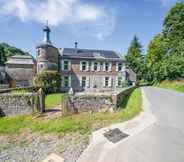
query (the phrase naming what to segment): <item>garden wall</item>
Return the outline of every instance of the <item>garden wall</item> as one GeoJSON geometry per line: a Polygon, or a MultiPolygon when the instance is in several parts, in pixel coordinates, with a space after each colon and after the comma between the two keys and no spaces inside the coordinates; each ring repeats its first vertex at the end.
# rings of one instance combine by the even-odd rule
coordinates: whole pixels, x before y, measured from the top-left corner
{"type": "Polygon", "coordinates": [[[104,110],[109,111],[111,111],[115,109],[120,106],[124,98],[132,92],[135,88],[136,87],[130,87],[123,90],[112,94],[108,94],[100,95],[97,93],[92,95],[88,94],[84,95],[76,95],[68,97],[68,102],[65,98],[65,112],[75,113],[76,112],[99,112],[104,110]],[[66,102],[67,102],[67,106],[66,107],[66,102]]]}
{"type": "Polygon", "coordinates": [[[126,97],[130,95],[132,91],[136,88],[136,86],[132,86],[130,87],[129,87],[119,92],[112,94],[112,100],[115,107],[119,107],[125,98],[126,97]]]}
{"type": "Polygon", "coordinates": [[[0,94],[0,116],[4,116],[26,114],[30,114],[36,112],[43,112],[44,110],[44,105],[43,100],[44,102],[44,97],[42,94],[36,93],[15,94],[11,93],[2,93],[4,94],[0,94]]]}

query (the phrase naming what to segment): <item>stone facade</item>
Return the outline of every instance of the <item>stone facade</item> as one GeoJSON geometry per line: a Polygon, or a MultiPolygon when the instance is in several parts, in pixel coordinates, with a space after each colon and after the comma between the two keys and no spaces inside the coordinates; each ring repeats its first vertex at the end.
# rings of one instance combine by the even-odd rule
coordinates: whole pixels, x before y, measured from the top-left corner
{"type": "Polygon", "coordinates": [[[58,71],[59,69],[59,63],[60,65],[59,56],[60,56],[59,53],[58,49],[50,44],[42,44],[37,47],[37,72],[40,72],[44,70],[54,70],[58,71]]]}
{"type": "MultiPolygon", "coordinates": [[[[67,88],[62,82],[62,88],[60,88],[64,91],[68,91],[70,87],[72,87],[74,91],[104,91],[113,90],[117,87],[122,87],[123,83],[126,79],[125,66],[125,62],[120,59],[116,60],[110,59],[95,59],[97,60],[91,59],[84,59],[80,58],[82,59],[70,59],[69,62],[69,70],[65,70],[61,69],[61,73],[62,77],[68,76],[69,78],[69,85],[67,88]],[[84,71],[82,70],[81,69],[81,62],[83,62],[83,61],[87,62],[88,66],[88,69],[84,71]],[[99,64],[98,65],[99,70],[93,70],[93,65],[91,65],[95,63],[99,64]],[[109,63],[110,66],[108,71],[104,69],[104,65],[105,63],[109,63]],[[82,86],[82,77],[86,77],[86,86],[82,86]],[[118,63],[122,63],[122,70],[119,71],[117,67],[118,63]],[[109,77],[109,81],[108,85],[105,85],[105,77],[109,77]],[[120,85],[118,83],[118,78],[121,77],[122,79],[120,85]]],[[[61,67],[63,63],[63,60],[61,60],[61,67]]],[[[64,82],[64,79],[61,81],[64,82]]]]}
{"type": "Polygon", "coordinates": [[[50,33],[51,31],[48,25],[48,23],[43,29],[44,35],[44,39],[42,43],[36,47],[37,49],[37,71],[38,73],[44,70],[54,70],[59,71],[60,65],[60,54],[58,48],[52,45],[50,38],[50,33]]]}
{"type": "Polygon", "coordinates": [[[26,56],[18,55],[14,55],[7,61],[5,65],[6,65],[6,73],[9,81],[10,87],[14,88],[17,87],[25,87],[32,86],[32,81],[34,76],[36,72],[36,62],[32,56],[26,56]]]}

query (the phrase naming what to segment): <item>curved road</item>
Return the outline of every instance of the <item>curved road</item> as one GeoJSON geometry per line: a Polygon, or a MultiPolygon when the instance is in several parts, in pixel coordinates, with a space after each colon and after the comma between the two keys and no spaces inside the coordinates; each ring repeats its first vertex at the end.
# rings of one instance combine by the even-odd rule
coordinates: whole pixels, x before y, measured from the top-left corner
{"type": "Polygon", "coordinates": [[[93,155],[94,159],[91,161],[96,162],[184,162],[184,94],[158,88],[146,87],[141,89],[144,91],[144,95],[150,104],[150,108],[153,114],[156,118],[156,122],[148,127],[138,134],[133,137],[126,140],[116,147],[108,150],[107,151],[103,157],[96,157],[93,155]]]}

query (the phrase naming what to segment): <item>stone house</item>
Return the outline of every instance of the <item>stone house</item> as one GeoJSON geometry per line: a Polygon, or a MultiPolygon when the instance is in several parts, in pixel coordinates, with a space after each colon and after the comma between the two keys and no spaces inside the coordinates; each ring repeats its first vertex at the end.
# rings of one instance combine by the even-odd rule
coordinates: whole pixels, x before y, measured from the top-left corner
{"type": "Polygon", "coordinates": [[[78,48],[78,44],[76,41],[74,48],[61,48],[59,49],[52,45],[50,39],[50,35],[51,29],[46,25],[43,30],[44,32],[44,40],[41,44],[37,46],[37,71],[38,73],[44,70],[56,70],[61,73],[62,78],[61,87],[61,91],[68,91],[71,87],[75,91],[99,91],[112,90],[122,87],[126,79],[126,71],[125,62],[116,52],[108,50],[104,50],[82,49],[78,48]]]}
{"type": "Polygon", "coordinates": [[[32,56],[28,55],[25,56],[21,55],[13,55],[5,64],[5,70],[9,81],[10,87],[24,87],[31,86],[32,84],[32,80],[36,72],[36,62],[34,58],[32,56]]]}
{"type": "Polygon", "coordinates": [[[75,48],[67,48],[61,49],[61,64],[62,86],[62,90],[66,91],[71,87],[76,91],[81,91],[85,90],[94,91],[92,90],[98,91],[111,90],[115,88],[122,87],[123,83],[125,80],[125,63],[116,52],[112,51],[102,50],[78,49],[77,44],[77,42],[75,48]]]}

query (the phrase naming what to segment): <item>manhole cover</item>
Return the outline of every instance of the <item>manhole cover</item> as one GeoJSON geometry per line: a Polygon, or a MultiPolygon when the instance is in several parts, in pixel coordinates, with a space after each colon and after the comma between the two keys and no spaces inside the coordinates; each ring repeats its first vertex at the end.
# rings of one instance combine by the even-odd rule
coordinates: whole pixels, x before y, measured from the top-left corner
{"type": "Polygon", "coordinates": [[[107,139],[113,143],[116,143],[129,136],[128,134],[124,133],[121,131],[119,130],[121,129],[116,128],[114,129],[107,131],[109,132],[104,133],[104,135],[107,139]]]}

